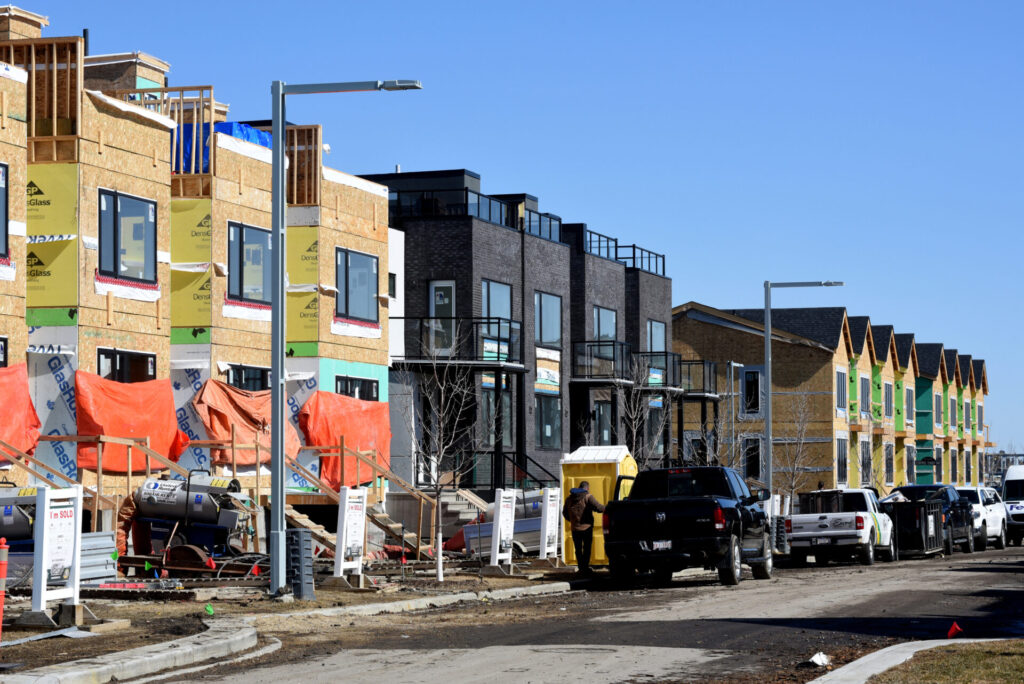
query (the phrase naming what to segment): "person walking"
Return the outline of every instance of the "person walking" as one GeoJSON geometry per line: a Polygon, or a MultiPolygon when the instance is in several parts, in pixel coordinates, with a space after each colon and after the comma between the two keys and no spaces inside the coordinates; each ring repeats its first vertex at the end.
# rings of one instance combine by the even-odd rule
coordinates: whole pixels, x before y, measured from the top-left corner
{"type": "Polygon", "coordinates": [[[570,524],[577,565],[579,573],[586,575],[591,573],[590,564],[593,536],[594,512],[603,513],[605,508],[589,491],[589,485],[588,481],[582,481],[578,487],[570,490],[570,495],[563,506],[563,516],[570,524]]]}

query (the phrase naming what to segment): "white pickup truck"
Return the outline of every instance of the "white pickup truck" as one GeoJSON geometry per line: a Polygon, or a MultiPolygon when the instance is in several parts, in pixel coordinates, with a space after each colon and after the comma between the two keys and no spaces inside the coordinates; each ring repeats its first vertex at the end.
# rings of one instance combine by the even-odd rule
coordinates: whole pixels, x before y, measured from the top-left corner
{"type": "Polygon", "coordinates": [[[880,511],[874,489],[846,489],[842,490],[820,490],[799,495],[799,513],[791,516],[785,520],[787,534],[791,547],[791,557],[796,564],[805,564],[808,556],[813,556],[816,563],[823,565],[830,560],[841,557],[856,557],[862,564],[869,565],[874,563],[876,552],[886,561],[897,561],[898,554],[892,521],[887,514],[880,511]]]}

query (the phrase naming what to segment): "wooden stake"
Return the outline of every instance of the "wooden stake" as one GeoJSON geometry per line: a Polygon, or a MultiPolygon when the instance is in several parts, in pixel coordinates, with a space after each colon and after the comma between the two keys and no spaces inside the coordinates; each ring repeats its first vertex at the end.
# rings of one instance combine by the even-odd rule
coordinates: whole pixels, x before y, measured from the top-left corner
{"type": "Polygon", "coordinates": [[[127,458],[126,481],[126,498],[130,496],[131,488],[131,478],[133,469],[132,456],[132,445],[128,444],[127,447],[127,458]]]}
{"type": "MultiPolygon", "coordinates": [[[[256,497],[255,495],[256,506],[260,505],[260,482],[261,478],[260,461],[260,444],[258,436],[258,433],[254,433],[255,439],[256,460],[257,464],[256,475],[256,497]]],[[[258,550],[258,540],[257,542],[257,552],[258,550]]]]}
{"type": "Polygon", "coordinates": [[[104,137],[104,133],[102,129],[98,130],[98,154],[103,155],[105,147],[104,137]]]}
{"type": "Polygon", "coordinates": [[[106,295],[106,322],[108,326],[113,325],[113,297],[112,292],[108,291],[106,295]]]}
{"type": "Polygon", "coordinates": [[[99,513],[99,500],[102,495],[102,487],[103,467],[102,462],[103,446],[103,442],[97,442],[97,479],[95,495],[93,498],[93,506],[91,531],[96,533],[99,513]]]}
{"type": "MultiPolygon", "coordinates": [[[[146,472],[145,470],[147,481],[151,476],[151,468],[150,457],[149,453],[145,453],[146,461],[146,472]]],[[[146,447],[149,448],[150,442],[150,438],[147,436],[145,439],[146,447]]]]}
{"type": "Polygon", "coordinates": [[[343,434],[339,438],[340,471],[340,486],[346,486],[345,471],[346,471],[345,444],[345,440],[343,434]]]}
{"type": "Polygon", "coordinates": [[[161,321],[162,315],[161,298],[157,298],[155,302],[156,318],[156,328],[161,330],[161,321]]]}
{"type": "Polygon", "coordinates": [[[233,423],[231,426],[231,441],[230,445],[232,469],[232,477],[237,480],[236,441],[236,427],[233,423]]]}
{"type": "Polygon", "coordinates": [[[417,523],[417,552],[416,556],[417,560],[420,560],[421,553],[419,540],[422,540],[422,532],[423,506],[423,500],[419,498],[419,507],[417,523]]]}

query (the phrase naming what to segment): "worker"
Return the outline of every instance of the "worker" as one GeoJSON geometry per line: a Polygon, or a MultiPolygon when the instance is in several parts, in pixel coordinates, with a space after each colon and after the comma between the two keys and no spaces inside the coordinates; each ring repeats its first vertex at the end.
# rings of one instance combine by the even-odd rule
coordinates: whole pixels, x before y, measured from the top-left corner
{"type": "Polygon", "coordinates": [[[589,491],[589,485],[588,481],[582,481],[578,487],[570,490],[570,494],[563,507],[563,517],[570,522],[572,538],[577,562],[578,572],[583,575],[591,575],[590,565],[593,535],[594,512],[603,513],[605,508],[589,491]]]}

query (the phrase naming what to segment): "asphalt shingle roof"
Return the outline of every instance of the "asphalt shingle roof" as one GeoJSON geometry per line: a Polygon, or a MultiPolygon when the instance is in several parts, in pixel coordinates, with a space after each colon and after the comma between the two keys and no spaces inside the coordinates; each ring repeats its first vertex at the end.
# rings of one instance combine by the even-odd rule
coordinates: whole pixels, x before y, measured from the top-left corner
{"type": "Polygon", "coordinates": [[[943,352],[948,376],[952,382],[956,370],[958,354],[956,349],[944,349],[943,352]]]}
{"type": "Polygon", "coordinates": [[[890,339],[893,334],[893,326],[889,325],[871,325],[872,336],[875,341],[876,350],[876,357],[879,363],[883,363],[887,362],[890,345],[890,339]]]}
{"type": "Polygon", "coordinates": [[[915,345],[914,333],[902,333],[900,334],[895,334],[895,340],[899,364],[901,368],[909,368],[911,363],[911,355],[915,345]]]}
{"type": "MultiPolygon", "coordinates": [[[[812,340],[832,350],[837,350],[842,340],[842,324],[845,313],[845,307],[810,307],[806,308],[772,308],[772,328],[812,340]]],[[[725,309],[724,312],[762,324],[764,323],[764,309],[725,309]]]]}
{"type": "Polygon", "coordinates": [[[938,378],[940,374],[943,349],[942,343],[916,343],[916,349],[920,375],[933,379],[938,378]]]}
{"type": "Polygon", "coordinates": [[[972,367],[972,357],[969,355],[958,355],[958,359],[961,371],[961,376],[962,382],[967,383],[969,380],[972,367]]]}
{"type": "Polygon", "coordinates": [[[855,354],[860,354],[864,349],[866,341],[866,335],[870,322],[868,316],[854,316],[848,318],[852,345],[855,354]]]}

